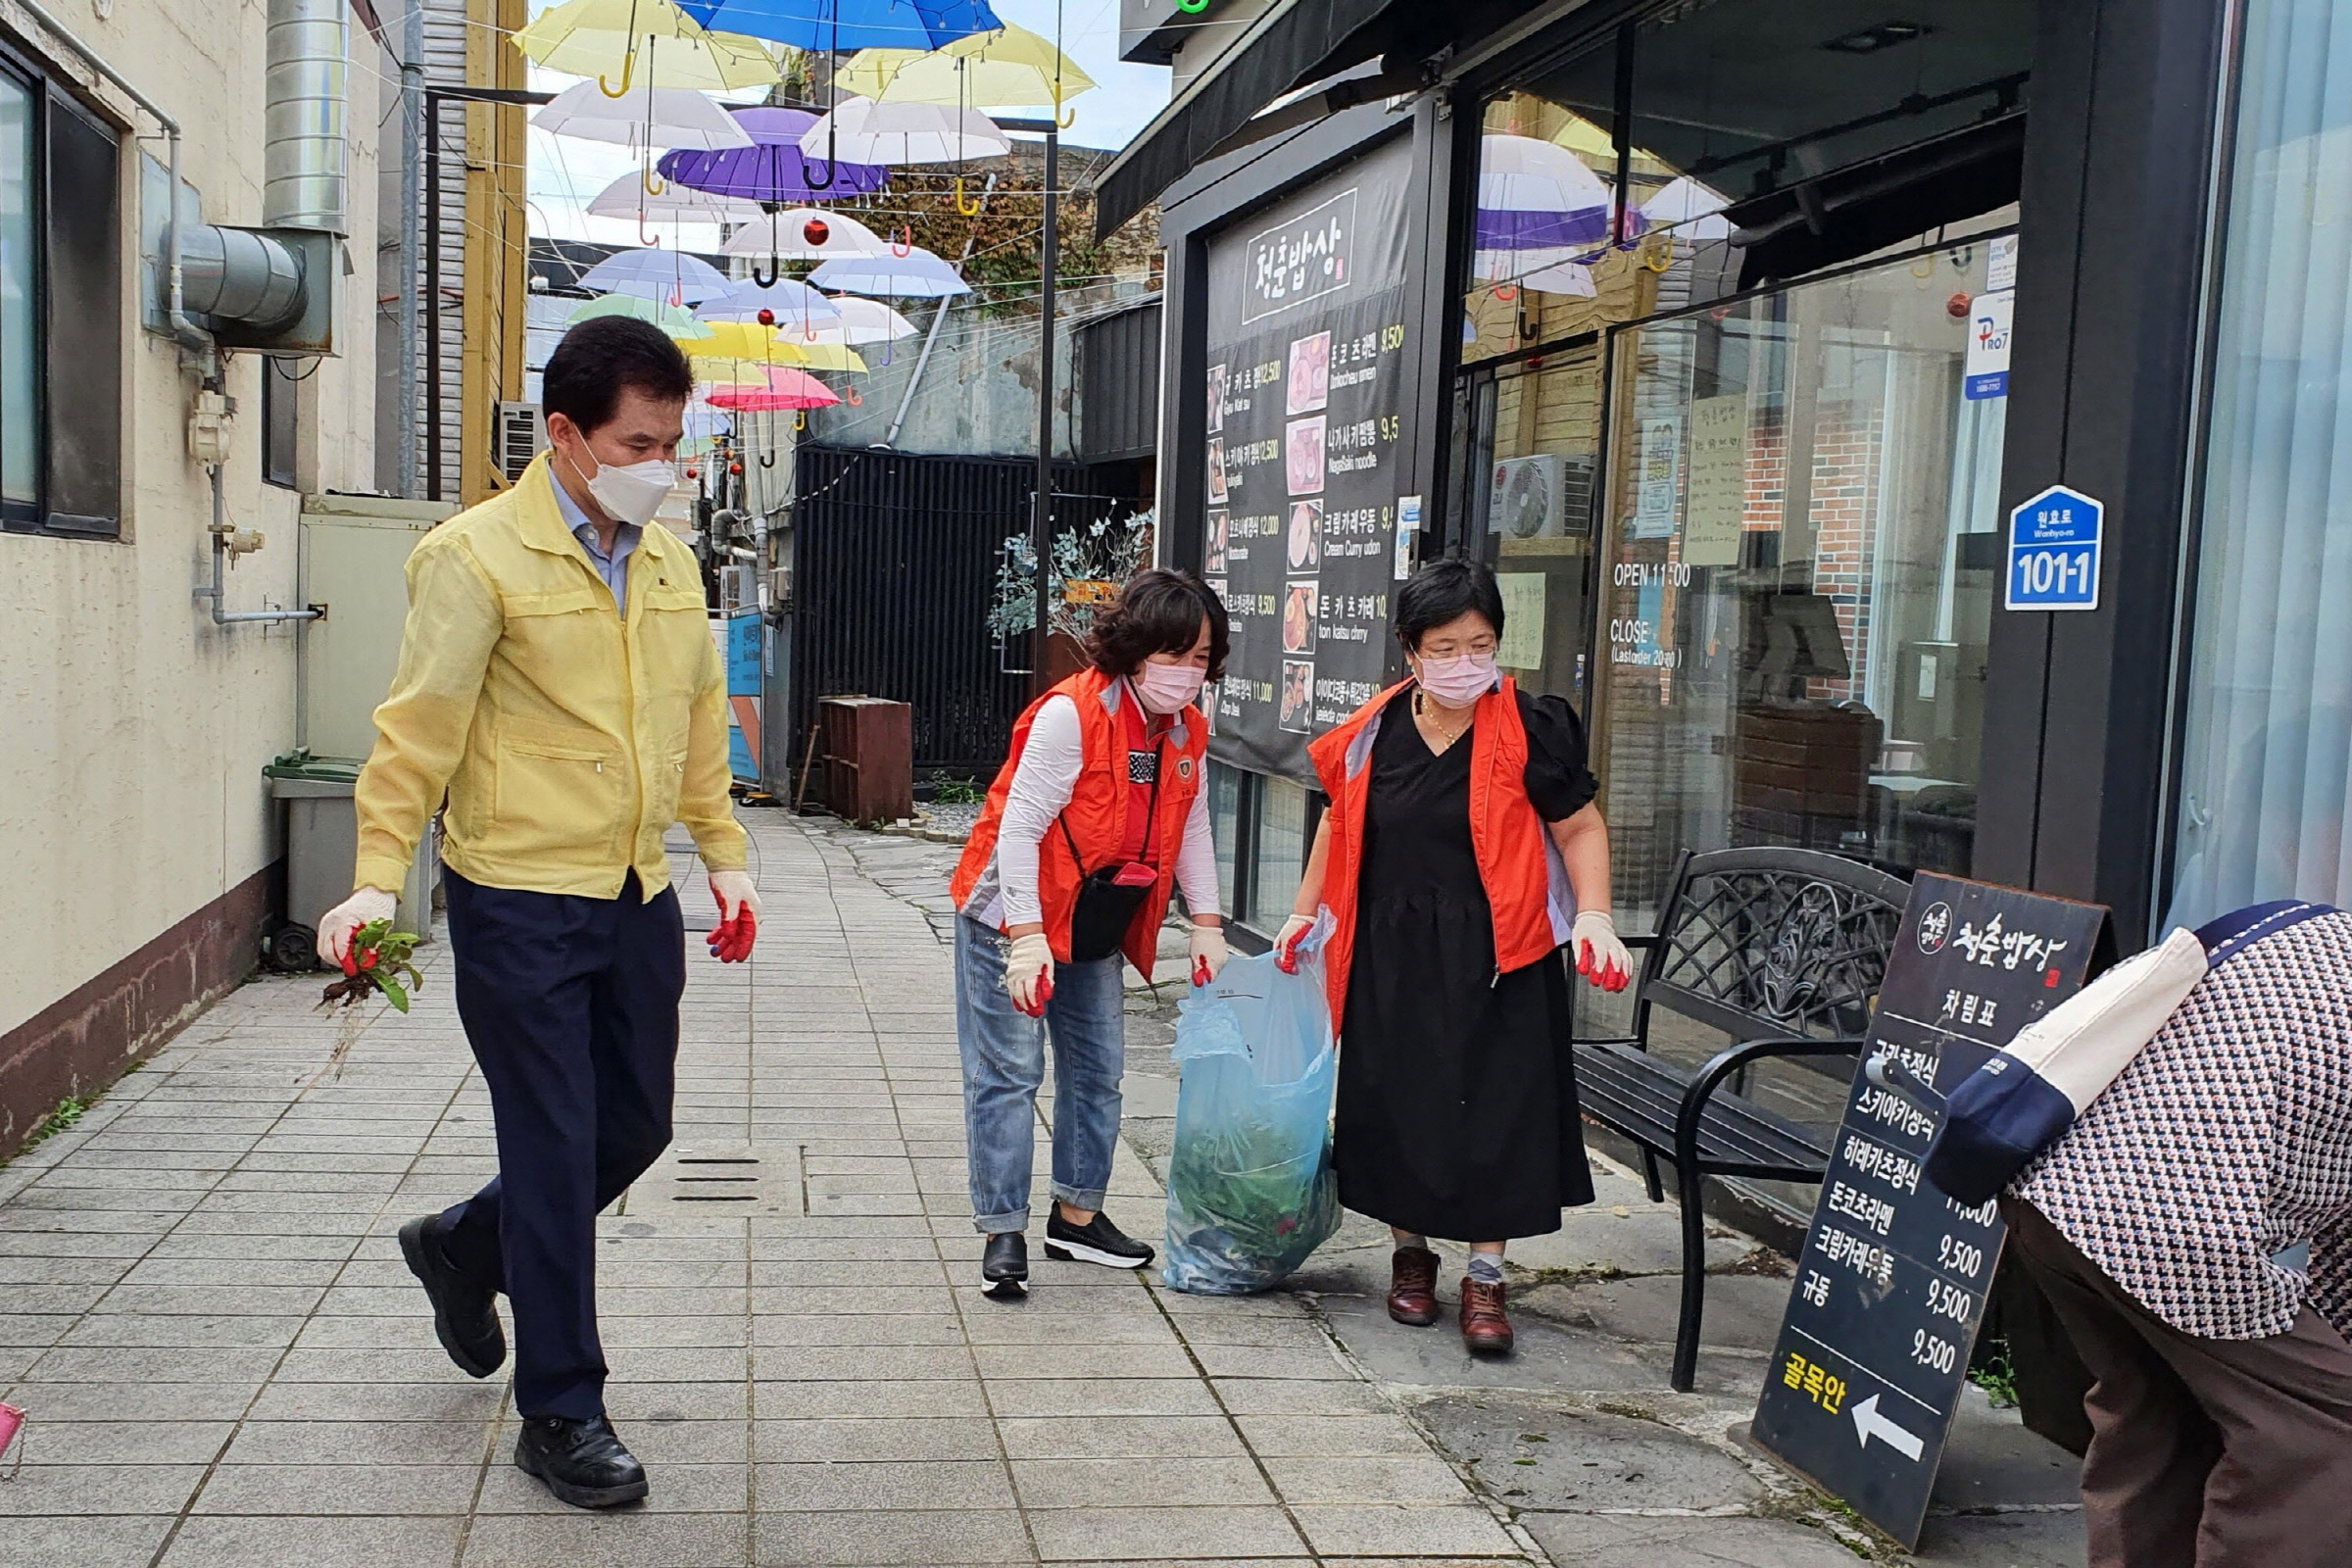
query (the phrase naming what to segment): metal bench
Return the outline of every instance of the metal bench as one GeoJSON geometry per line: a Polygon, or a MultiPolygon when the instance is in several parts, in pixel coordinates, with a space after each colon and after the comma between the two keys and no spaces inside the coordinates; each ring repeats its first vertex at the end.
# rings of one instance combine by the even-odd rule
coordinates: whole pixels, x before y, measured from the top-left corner
{"type": "Polygon", "coordinates": [[[1629,947],[1644,948],[1628,1037],[1572,1041],[1583,1114],[1638,1146],[1651,1200],[1662,1200],[1659,1156],[1674,1160],[1683,1235],[1683,1278],[1671,1386],[1687,1393],[1695,1379],[1705,1274],[1702,1183],[1707,1175],[1819,1183],[1831,1152],[1821,1136],[1744,1097],[1750,1067],[1762,1059],[1852,1055],[1864,1045],[1872,1005],[1903,910],[1908,889],[1900,878],[1826,853],[1797,849],[1756,848],[1683,855],[1676,868],[1655,934],[1628,939],[1629,947]],[[1660,1007],[1730,1036],[1732,1043],[1693,1072],[1649,1053],[1650,1017],[1660,1007]]]}

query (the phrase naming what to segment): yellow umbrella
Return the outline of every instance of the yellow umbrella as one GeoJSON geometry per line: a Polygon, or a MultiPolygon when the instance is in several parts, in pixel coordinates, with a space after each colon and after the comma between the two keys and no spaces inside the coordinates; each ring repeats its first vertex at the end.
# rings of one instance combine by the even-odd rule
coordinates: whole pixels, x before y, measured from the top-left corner
{"type": "Polygon", "coordinates": [[[842,91],[878,100],[966,106],[978,108],[1053,106],[1057,112],[1069,98],[1098,85],[1067,56],[1041,34],[1009,24],[997,30],[972,34],[932,52],[874,47],[858,51],[836,76],[842,91]]]}
{"type": "Polygon", "coordinates": [[[608,96],[620,97],[633,86],[715,90],[764,85],[782,80],[783,69],[764,43],[745,35],[708,31],[670,0],[568,0],[538,17],[513,36],[514,44],[535,64],[568,74],[595,77],[608,96]]]}
{"type": "Polygon", "coordinates": [[[802,347],[781,337],[776,328],[756,322],[719,321],[707,323],[710,333],[707,338],[677,339],[689,358],[695,361],[741,362],[756,365],[803,365],[810,363],[809,356],[802,347]]]}
{"type": "Polygon", "coordinates": [[[796,362],[810,369],[866,371],[867,367],[861,356],[842,343],[837,342],[802,340],[796,332],[791,346],[799,351],[802,358],[796,362]]]}

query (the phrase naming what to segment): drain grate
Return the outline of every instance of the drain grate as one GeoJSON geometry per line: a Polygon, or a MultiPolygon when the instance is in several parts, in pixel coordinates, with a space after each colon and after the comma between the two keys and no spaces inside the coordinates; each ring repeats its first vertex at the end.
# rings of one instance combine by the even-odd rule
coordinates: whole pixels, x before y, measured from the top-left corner
{"type": "Polygon", "coordinates": [[[806,1212],[798,1149],[793,1147],[699,1142],[674,1144],[630,1191],[622,1212],[644,1214],[656,1206],[675,1205],[711,1214],[750,1212],[798,1215],[806,1212]]]}

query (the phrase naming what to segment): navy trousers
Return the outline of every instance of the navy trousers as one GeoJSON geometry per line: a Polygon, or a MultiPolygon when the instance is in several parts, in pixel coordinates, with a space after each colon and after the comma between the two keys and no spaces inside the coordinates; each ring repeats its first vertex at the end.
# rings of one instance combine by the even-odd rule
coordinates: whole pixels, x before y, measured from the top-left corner
{"type": "Polygon", "coordinates": [[[590,1418],[602,1414],[606,1367],[595,1307],[595,1217],[653,1163],[669,1142],[684,963],[683,924],[674,888],[645,901],[633,872],[615,900],[491,888],[444,871],[457,1005],[493,1103],[500,1171],[478,1194],[445,1211],[440,1228],[443,1251],[453,1265],[509,1297],[514,1327],[515,1406],[521,1416],[590,1418]]]}

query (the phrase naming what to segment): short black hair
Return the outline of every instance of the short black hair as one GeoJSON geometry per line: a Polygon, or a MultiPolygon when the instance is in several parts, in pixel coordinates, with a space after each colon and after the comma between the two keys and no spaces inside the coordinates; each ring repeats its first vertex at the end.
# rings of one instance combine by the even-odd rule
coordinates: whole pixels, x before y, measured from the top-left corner
{"type": "Polygon", "coordinates": [[[652,323],[625,316],[595,317],[569,328],[550,357],[543,373],[543,415],[564,414],[583,434],[594,432],[612,418],[622,388],[633,388],[654,401],[683,403],[692,397],[695,383],[687,359],[676,343],[652,323]]]}
{"type": "Polygon", "coordinates": [[[1115,601],[1097,615],[1086,639],[1086,652],[1096,670],[1110,676],[1132,676],[1153,653],[1187,653],[1198,639],[1202,618],[1209,622],[1210,658],[1206,680],[1222,679],[1230,650],[1230,623],[1220,597],[1190,571],[1154,567],[1139,572],[1124,585],[1115,601]]]}
{"type": "Polygon", "coordinates": [[[1484,564],[1460,559],[1444,559],[1421,565],[1396,593],[1395,629],[1405,651],[1417,653],[1420,640],[1429,632],[1474,611],[1486,617],[1498,637],[1504,626],[1504,607],[1494,573],[1484,564]]]}

